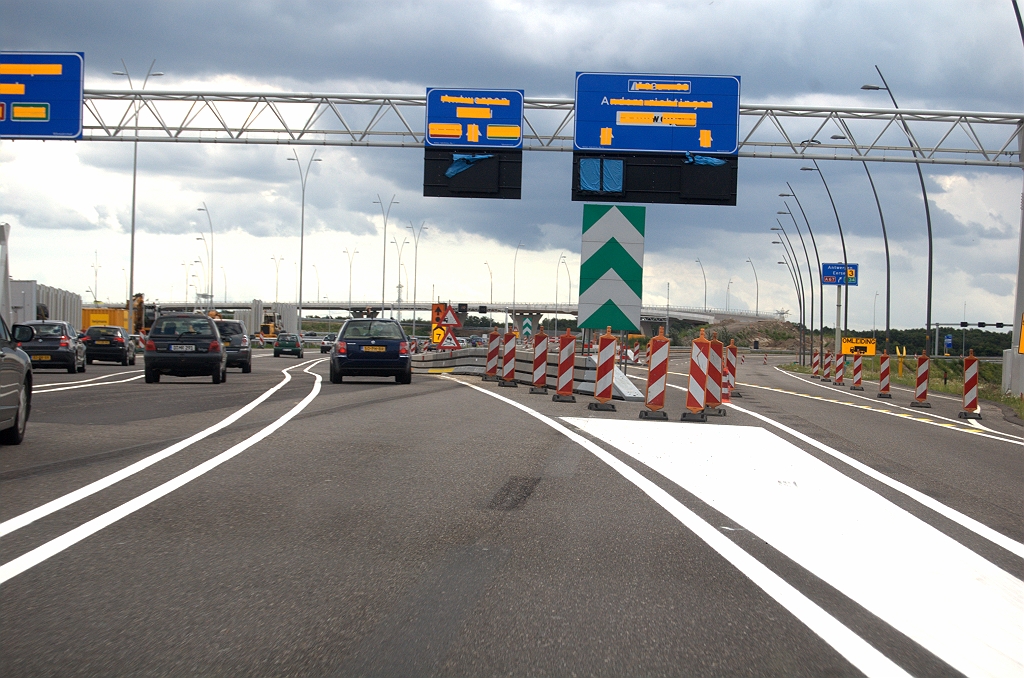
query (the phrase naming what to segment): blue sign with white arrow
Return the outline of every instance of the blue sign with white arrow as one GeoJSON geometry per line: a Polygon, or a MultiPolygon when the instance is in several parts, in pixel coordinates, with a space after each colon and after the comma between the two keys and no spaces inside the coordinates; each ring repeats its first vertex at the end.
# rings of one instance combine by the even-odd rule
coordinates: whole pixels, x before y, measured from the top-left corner
{"type": "Polygon", "coordinates": [[[858,274],[859,264],[853,263],[849,263],[845,264],[841,262],[839,263],[822,263],[822,283],[826,285],[842,285],[846,284],[852,286],[858,286],[858,274]]]}

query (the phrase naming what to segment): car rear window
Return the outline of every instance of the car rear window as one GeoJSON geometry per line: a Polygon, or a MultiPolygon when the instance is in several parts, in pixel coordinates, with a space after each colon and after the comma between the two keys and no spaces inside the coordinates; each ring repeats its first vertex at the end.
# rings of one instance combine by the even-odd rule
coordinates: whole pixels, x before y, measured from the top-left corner
{"type": "Polygon", "coordinates": [[[86,332],[87,336],[95,338],[96,337],[111,337],[119,335],[119,329],[114,327],[90,327],[86,332]]]}
{"type": "Polygon", "coordinates": [[[290,334],[283,334],[278,337],[279,341],[297,341],[297,336],[290,334]]]}
{"type": "Polygon", "coordinates": [[[183,317],[179,318],[160,318],[154,324],[151,331],[151,336],[170,336],[193,335],[208,337],[214,335],[212,323],[204,318],[192,318],[183,317]]]}
{"type": "Polygon", "coordinates": [[[401,328],[395,323],[390,321],[370,320],[363,321],[351,321],[346,324],[342,332],[342,338],[349,339],[403,339],[401,328]]]}
{"type": "Polygon", "coordinates": [[[333,342],[337,336],[333,334],[329,334],[324,337],[324,340],[328,342],[333,342]]]}
{"type": "Polygon", "coordinates": [[[216,322],[217,326],[221,334],[225,336],[235,336],[244,334],[242,325],[238,322],[216,322]]]}
{"type": "Polygon", "coordinates": [[[42,324],[34,325],[33,328],[37,337],[59,337],[65,335],[65,329],[64,325],[57,323],[44,323],[42,324]]]}

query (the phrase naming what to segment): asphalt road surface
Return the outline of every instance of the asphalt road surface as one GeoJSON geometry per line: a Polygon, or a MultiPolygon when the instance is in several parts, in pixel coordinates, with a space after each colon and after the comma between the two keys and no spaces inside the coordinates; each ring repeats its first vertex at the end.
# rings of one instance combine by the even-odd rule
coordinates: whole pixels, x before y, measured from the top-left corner
{"type": "Polygon", "coordinates": [[[932,410],[909,409],[910,393],[894,389],[892,402],[877,400],[875,383],[859,394],[748,360],[739,369],[739,393],[726,415],[702,423],[680,423],[688,381],[683,361],[671,361],[666,422],[639,421],[640,403],[619,403],[615,413],[588,411],[584,395],[574,405],[465,377],[415,375],[411,386],[373,378],[329,384],[326,361],[311,353],[306,359],[258,357],[250,375],[231,369],[226,383],[164,377],[160,384],[144,384],[141,368],[95,365],[78,375],[38,372],[27,438],[21,446],[0,448],[0,674],[7,676],[71,675],[640,676],[1024,676],[1024,430],[987,407],[979,424],[958,420],[959,401],[934,395],[932,410]]]}

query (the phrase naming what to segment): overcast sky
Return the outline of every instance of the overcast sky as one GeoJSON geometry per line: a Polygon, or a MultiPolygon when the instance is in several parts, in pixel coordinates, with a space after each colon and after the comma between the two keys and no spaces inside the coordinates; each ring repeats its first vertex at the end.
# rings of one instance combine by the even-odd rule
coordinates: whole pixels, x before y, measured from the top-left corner
{"type": "MultiPolygon", "coordinates": [[[[62,2],[5,0],[0,15],[0,43],[6,51],[84,51],[87,88],[121,88],[125,79],[110,75],[124,60],[134,75],[143,75],[153,59],[166,75],[151,82],[149,89],[421,93],[429,86],[520,88],[529,96],[571,97],[576,70],[740,75],[743,103],[886,106],[885,93],[860,91],[879,65],[904,108],[1020,112],[1024,98],[1024,52],[1010,0],[869,2],[703,0],[699,2],[417,2],[401,3],[257,2],[62,2]]],[[[348,298],[348,251],[354,251],[352,297],[380,299],[382,221],[375,197],[397,195],[388,230],[410,238],[407,224],[428,224],[419,248],[418,296],[484,302],[490,297],[489,262],[496,302],[512,300],[512,257],[520,241],[515,296],[522,301],[553,300],[560,253],[568,257],[574,301],[578,282],[582,203],[570,202],[571,153],[524,153],[522,201],[423,198],[421,150],[324,148],[310,175],[306,198],[305,298],[348,298]]],[[[141,144],[139,151],[136,287],[152,299],[182,299],[188,262],[207,257],[197,234],[209,228],[198,208],[205,200],[215,225],[216,297],[235,299],[275,299],[275,256],[282,257],[276,292],[281,301],[296,300],[300,190],[297,172],[286,147],[141,144]]],[[[132,151],[130,144],[0,141],[0,220],[11,223],[11,275],[82,293],[95,285],[102,300],[123,301],[129,252],[132,151]]],[[[783,205],[778,195],[791,181],[814,227],[823,260],[842,260],[832,209],[819,178],[796,161],[740,159],[737,207],[648,206],[644,302],[662,304],[670,283],[672,304],[704,305],[704,284],[697,258],[705,265],[708,306],[738,308],[797,309],[793,286],[768,232],[783,205]]],[[[1011,321],[1020,223],[1021,171],[929,166],[925,170],[935,232],[935,321],[972,321],[1011,321]]],[[[875,163],[872,167],[889,231],[892,260],[892,323],[895,328],[924,326],[926,251],[924,208],[912,165],[875,163]]],[[[837,161],[821,163],[843,221],[849,260],[861,263],[861,286],[850,293],[850,325],[865,329],[884,325],[885,265],[877,211],[861,164],[837,161]]],[[[395,246],[388,244],[387,297],[394,298],[399,275],[395,246]]],[[[415,272],[411,242],[401,256],[411,283],[415,272]]],[[[557,292],[564,302],[569,280],[562,267],[557,292]]]]}

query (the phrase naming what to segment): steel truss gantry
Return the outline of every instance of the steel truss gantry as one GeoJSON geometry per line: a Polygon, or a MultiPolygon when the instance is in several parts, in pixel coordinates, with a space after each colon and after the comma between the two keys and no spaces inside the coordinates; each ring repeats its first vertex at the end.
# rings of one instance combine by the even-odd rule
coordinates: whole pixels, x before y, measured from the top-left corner
{"type": "MultiPolygon", "coordinates": [[[[83,140],[200,143],[387,147],[423,147],[425,95],[335,94],[267,92],[203,92],[136,90],[85,90],[83,140]]],[[[741,104],[740,157],[895,162],[992,167],[1021,167],[1024,142],[1024,114],[902,109],[741,104]]],[[[572,151],[573,99],[526,97],[524,121],[524,151],[572,151]]]]}

